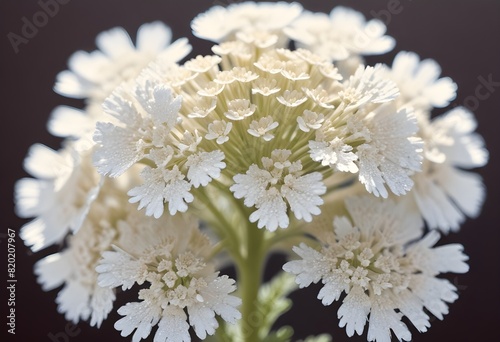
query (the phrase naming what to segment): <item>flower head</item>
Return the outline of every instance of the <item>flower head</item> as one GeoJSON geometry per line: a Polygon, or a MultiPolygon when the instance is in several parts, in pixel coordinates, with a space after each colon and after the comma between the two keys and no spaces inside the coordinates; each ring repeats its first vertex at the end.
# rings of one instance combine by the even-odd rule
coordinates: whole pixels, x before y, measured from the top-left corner
{"type": "Polygon", "coordinates": [[[117,181],[108,179],[104,183],[98,196],[90,207],[81,227],[75,234],[68,236],[66,246],[62,251],[43,258],[35,264],[35,273],[43,290],[49,291],[63,285],[57,296],[58,311],[64,314],[66,319],[76,323],[82,320],[90,320],[90,325],[99,327],[112,309],[115,298],[114,289],[100,287],[97,283],[97,275],[95,268],[102,252],[110,249],[112,244],[118,240],[119,232],[116,223],[117,218],[124,220],[129,216],[137,216],[142,215],[132,205],[128,204],[126,194],[117,181]]]}
{"type": "Polygon", "coordinates": [[[138,29],[136,47],[132,42],[127,32],[120,26],[101,33],[96,37],[96,43],[99,49],[92,52],[77,51],[69,59],[69,69],[58,74],[56,84],[54,88],[56,92],[69,97],[84,98],[100,102],[107,96],[121,83],[135,78],[144,67],[149,63],[157,58],[161,58],[167,61],[176,62],[180,60],[190,52],[191,48],[186,39],[180,39],[171,44],[171,29],[161,22],[151,22],[143,25],[138,29]]]}
{"type": "Polygon", "coordinates": [[[189,327],[192,326],[197,336],[203,339],[208,335],[213,335],[219,324],[214,315],[218,315],[227,322],[234,323],[242,316],[236,308],[241,302],[239,298],[229,295],[236,290],[233,280],[225,276],[219,276],[208,259],[211,248],[210,240],[199,231],[196,220],[185,216],[165,217],[149,226],[136,227],[132,224],[122,224],[120,228],[122,236],[114,251],[105,252],[95,271],[99,272],[98,285],[108,288],[120,286],[124,289],[130,288],[134,283],[141,284],[148,283],[149,286],[138,291],[140,302],[128,303],[117,310],[123,317],[115,323],[115,328],[121,332],[122,336],[128,336],[135,330],[132,341],[139,341],[147,337],[154,326],[158,326],[154,340],[169,341],[190,341],[189,327]],[[144,234],[144,229],[148,229],[148,234],[144,234]]]}
{"type": "Polygon", "coordinates": [[[389,51],[394,47],[395,43],[393,38],[385,35],[386,27],[380,20],[374,19],[367,22],[362,14],[346,7],[338,6],[332,10],[329,16],[323,13],[304,12],[301,16],[285,29],[287,35],[296,41],[298,47],[308,49],[317,54],[336,61],[344,60],[350,57],[355,57],[361,55],[366,55],[381,54],[389,51]]]}
{"type": "Polygon", "coordinates": [[[149,162],[141,174],[145,184],[130,190],[131,202],[139,202],[139,208],[146,207],[146,215],[153,215],[157,218],[163,214],[164,202],[168,203],[170,212],[173,216],[177,211],[186,212],[188,203],[194,201],[190,191],[192,187],[206,186],[212,179],[220,177],[220,170],[227,166],[224,162],[224,153],[216,149],[211,152],[212,147],[200,145],[203,139],[195,128],[185,127],[179,114],[183,98],[174,95],[169,88],[146,81],[135,88],[133,95],[122,90],[116,91],[104,104],[105,111],[113,116],[120,122],[116,125],[109,122],[99,122],[94,139],[99,145],[94,156],[95,164],[99,172],[115,177],[120,175],[143,158],[149,162]]]}
{"type": "Polygon", "coordinates": [[[217,42],[232,40],[239,34],[242,37],[248,37],[248,34],[262,33],[277,34],[276,40],[284,38],[283,29],[299,16],[302,10],[302,6],[297,3],[289,3],[281,2],[274,3],[270,2],[256,3],[251,1],[238,4],[232,4],[226,7],[219,6],[215,6],[206,12],[198,15],[192,22],[191,25],[193,32],[197,37],[217,42]]]}
{"type": "Polygon", "coordinates": [[[430,109],[434,107],[442,108],[447,106],[456,96],[457,85],[448,77],[439,78],[441,72],[441,68],[433,59],[426,59],[422,61],[416,53],[403,51],[397,54],[389,71],[388,76],[397,83],[401,93],[399,101],[416,109],[430,109]]]}
{"type": "Polygon", "coordinates": [[[311,221],[311,215],[317,215],[326,189],[321,183],[335,171],[357,173],[368,191],[384,197],[388,196],[386,185],[397,195],[405,194],[413,185],[410,175],[421,168],[421,141],[414,136],[417,130],[416,120],[410,110],[397,108],[392,103],[399,93],[394,83],[382,77],[382,66],[360,68],[344,82],[333,64],[306,50],[293,51],[271,47],[262,48],[257,43],[235,40],[213,47],[220,56],[198,56],[182,65],[155,63],[145,70],[132,91],[125,88],[117,90],[105,101],[104,110],[119,120],[118,124],[98,123],[95,139],[99,146],[95,154],[96,165],[101,173],[116,176],[140,160],[146,164],[143,174],[144,184],[130,191],[131,200],[147,208],[146,213],[158,217],[163,213],[163,203],[168,203],[169,212],[185,211],[196,195],[191,188],[206,187],[213,178],[225,186],[232,180],[237,184],[229,185],[236,198],[245,198],[245,205],[258,208],[249,219],[271,230],[288,225],[287,209],[289,205],[296,218],[311,221]],[[288,164],[293,166],[277,168],[267,162],[275,157],[269,155],[286,150],[288,164]],[[251,193],[258,192],[257,198],[242,188],[254,187],[251,193]]]}
{"type": "Polygon", "coordinates": [[[325,305],[329,305],[346,293],[338,312],[339,327],[346,327],[347,336],[351,336],[356,332],[359,336],[363,333],[365,324],[368,320],[368,341],[390,341],[391,329],[398,339],[407,341],[411,340],[411,333],[401,319],[404,314],[420,332],[425,332],[430,325],[429,318],[424,308],[440,319],[449,312],[447,304],[453,302],[457,298],[456,289],[449,281],[435,277],[441,273],[451,272],[464,273],[468,271],[467,256],[462,253],[463,246],[456,244],[434,247],[439,238],[438,232],[431,232],[421,239],[421,222],[417,216],[408,214],[403,205],[397,205],[391,200],[382,201],[366,197],[354,197],[346,200],[347,211],[353,220],[341,215],[334,219],[334,231],[317,231],[315,235],[319,242],[319,248],[313,248],[303,243],[293,249],[301,259],[288,262],[282,267],[286,271],[296,275],[296,281],[301,288],[320,281],[324,284],[317,297],[325,305]]]}
{"type": "Polygon", "coordinates": [[[467,215],[469,217],[476,217],[479,213],[485,197],[485,190],[480,176],[476,174],[465,170],[483,166],[488,162],[488,152],[484,146],[484,142],[481,136],[474,132],[477,124],[471,112],[462,107],[458,107],[430,121],[425,117],[421,118],[421,134],[425,143],[425,158],[422,172],[413,176],[416,186],[412,189],[410,200],[412,200],[431,229],[439,229],[444,232],[457,231],[467,215]]]}
{"type": "Polygon", "coordinates": [[[61,242],[68,232],[76,232],[81,226],[91,204],[95,199],[99,191],[101,178],[93,168],[89,152],[80,154],[69,144],[59,151],[55,151],[43,145],[37,144],[32,146],[24,163],[26,171],[36,178],[23,178],[16,183],[15,190],[15,198],[16,210],[19,216],[24,218],[35,217],[35,219],[23,226],[20,235],[24,241],[33,251],[37,251],[55,243],[61,242]]]}

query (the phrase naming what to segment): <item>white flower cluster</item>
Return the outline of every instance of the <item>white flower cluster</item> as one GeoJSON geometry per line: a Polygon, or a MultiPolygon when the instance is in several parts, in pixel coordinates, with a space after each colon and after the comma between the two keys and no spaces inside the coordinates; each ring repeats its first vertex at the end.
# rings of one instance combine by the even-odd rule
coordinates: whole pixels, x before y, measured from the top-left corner
{"type": "Polygon", "coordinates": [[[129,192],[133,201],[140,201],[147,214],[159,217],[163,212],[163,202],[168,203],[170,213],[187,210],[187,204],[195,199],[191,187],[206,186],[214,178],[224,186],[232,179],[236,183],[231,189],[237,198],[246,197],[245,205],[259,209],[249,220],[271,231],[288,226],[287,207],[281,197],[286,198],[296,218],[311,221],[311,214],[318,215],[321,201],[317,196],[325,193],[322,177],[335,176],[334,171],[357,173],[368,191],[384,197],[388,196],[386,185],[397,195],[405,194],[414,185],[409,175],[420,170],[422,142],[415,135],[418,128],[416,119],[410,109],[398,109],[393,102],[398,94],[396,84],[382,77],[385,70],[382,66],[360,68],[344,82],[331,62],[306,50],[276,49],[273,44],[262,47],[260,43],[237,40],[214,46],[213,50],[221,56],[198,56],[182,65],[156,63],[144,71],[133,89],[118,88],[104,103],[104,110],[114,116],[120,123],[98,123],[94,139],[99,144],[95,155],[97,168],[101,173],[116,176],[138,161],[147,165],[143,172],[144,185],[129,192]],[[284,182],[288,185],[280,191],[275,187],[268,189],[265,181],[252,175],[258,163],[269,164],[269,152],[277,154],[286,149],[286,161],[294,166],[284,174],[277,174],[284,168],[275,165],[274,172],[264,165],[269,174],[276,173],[272,182],[284,182]],[[239,184],[256,189],[260,194],[247,196],[239,184]],[[306,181],[316,183],[313,187],[306,186],[306,181]],[[247,167],[247,177],[240,174],[247,167]]]}
{"type": "MultiPolygon", "coordinates": [[[[255,287],[267,253],[276,248],[291,248],[301,258],[284,264],[283,270],[295,275],[300,288],[322,281],[318,297],[327,306],[345,296],[337,314],[348,335],[362,334],[368,322],[368,341],[390,341],[392,331],[400,341],[412,338],[403,315],[422,333],[430,327],[429,312],[441,320],[457,296],[455,286],[437,276],[444,272],[467,273],[467,257],[459,244],[435,247],[440,233],[426,230],[457,231],[465,218],[478,216],[485,196],[481,177],[468,170],[485,165],[489,158],[472,113],[461,106],[433,119],[432,109],[446,107],[455,99],[457,87],[433,60],[422,60],[413,52],[399,52],[392,65],[366,65],[362,57],[391,51],[395,43],[380,20],[366,20],[361,13],[342,7],[333,8],[330,14],[306,12],[300,4],[279,1],[216,6],[193,19],[191,26],[195,36],[215,42],[212,55],[197,56],[179,64],[192,50],[185,37],[172,42],[171,30],[159,21],[140,26],[135,44],[121,27],[101,33],[95,41],[99,49],[90,53],[79,51],[70,57],[69,69],[58,74],[54,91],[69,97],[85,99],[85,108],[56,107],[48,124],[49,132],[65,139],[59,152],[37,143],[30,150],[23,166],[32,177],[19,180],[15,188],[16,211],[21,218],[35,218],[20,229],[23,241],[35,252],[60,242],[63,251],[43,258],[34,267],[44,291],[63,286],[57,297],[58,309],[70,321],[88,320],[98,328],[113,308],[116,286],[126,290],[138,288],[138,301],[121,306],[115,328],[136,342],[154,334],[154,341],[190,341],[193,333],[200,339],[242,336],[260,295],[255,287]],[[235,295],[236,281],[220,273],[223,259],[236,266],[241,299],[235,295]]],[[[270,308],[260,330],[268,334],[280,308],[270,308]]],[[[286,303],[275,284],[277,302],[286,303]]],[[[258,329],[248,334],[248,340],[257,340],[258,329]]]]}
{"type": "Polygon", "coordinates": [[[158,325],[158,329],[155,334],[155,341],[190,341],[189,328],[191,324],[199,338],[204,339],[207,335],[213,335],[219,324],[214,314],[233,324],[242,316],[236,308],[242,300],[229,294],[235,291],[235,281],[225,275],[219,276],[213,265],[207,262],[211,249],[211,242],[199,231],[196,220],[183,218],[178,215],[165,220],[168,225],[156,223],[149,227],[131,227],[126,221],[119,227],[126,229],[117,245],[114,250],[104,252],[96,270],[99,274],[97,283],[104,288],[112,288],[120,286],[125,290],[130,288],[136,283],[140,285],[148,282],[150,287],[139,290],[139,302],[128,303],[117,310],[123,317],[115,323],[115,328],[120,331],[122,336],[128,336],[135,330],[132,341],[139,341],[148,337],[153,326],[158,325]],[[150,228],[149,234],[144,234],[144,229],[150,228]]]}
{"type": "Polygon", "coordinates": [[[481,136],[474,132],[477,125],[473,114],[465,108],[457,107],[438,117],[431,118],[431,111],[434,107],[438,108],[445,107],[455,98],[457,86],[449,77],[439,78],[441,70],[438,64],[432,60],[419,61],[419,57],[415,53],[401,52],[396,56],[391,69],[387,69],[387,76],[396,82],[401,91],[401,96],[396,100],[400,106],[414,108],[417,117],[419,129],[418,134],[424,141],[422,172],[417,173],[412,177],[415,184],[410,196],[403,197],[399,200],[410,202],[421,215],[430,229],[439,229],[445,233],[458,230],[466,215],[473,218],[479,214],[485,195],[484,187],[481,178],[476,174],[464,170],[484,166],[488,160],[488,154],[481,136]]]}
{"type": "Polygon", "coordinates": [[[402,204],[397,205],[391,200],[382,201],[366,197],[352,197],[346,200],[346,206],[351,219],[342,215],[335,218],[333,230],[316,231],[314,235],[318,240],[320,249],[314,249],[303,243],[293,249],[302,258],[289,262],[282,267],[286,271],[297,275],[296,281],[302,288],[321,281],[324,285],[317,296],[325,306],[340,299],[343,292],[347,293],[338,311],[339,327],[345,327],[349,337],[356,333],[362,335],[365,324],[369,320],[368,341],[390,341],[391,329],[399,340],[409,341],[412,335],[401,319],[405,315],[419,332],[425,332],[430,326],[429,318],[424,308],[440,319],[449,312],[446,303],[451,303],[457,298],[456,287],[447,280],[436,278],[438,274],[447,272],[464,273],[468,271],[467,256],[462,253],[463,246],[455,244],[432,248],[439,239],[439,234],[433,231],[420,240],[422,232],[421,220],[415,215],[408,215],[402,204]]]}

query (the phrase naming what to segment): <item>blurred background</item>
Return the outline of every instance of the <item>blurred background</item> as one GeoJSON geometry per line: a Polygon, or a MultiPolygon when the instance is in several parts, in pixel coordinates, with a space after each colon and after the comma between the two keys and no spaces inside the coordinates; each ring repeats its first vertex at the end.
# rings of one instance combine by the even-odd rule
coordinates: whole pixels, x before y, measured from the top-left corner
{"type": "MultiPolygon", "coordinates": [[[[171,26],[175,38],[188,37],[194,49],[189,58],[201,54],[210,54],[210,43],[196,38],[190,33],[190,20],[213,5],[226,5],[236,2],[229,0],[213,1],[107,0],[63,0],[58,13],[16,52],[8,39],[9,31],[20,35],[24,17],[29,18],[42,9],[36,1],[1,0],[0,5],[0,87],[1,110],[0,139],[2,174],[0,178],[1,200],[0,241],[2,293],[5,293],[7,275],[6,269],[7,243],[5,238],[8,227],[17,230],[27,221],[16,217],[13,210],[13,186],[16,180],[27,175],[21,166],[29,146],[38,142],[58,150],[61,141],[46,132],[46,123],[52,109],[61,104],[82,107],[82,102],[62,97],[52,91],[56,74],[67,67],[67,59],[76,50],[95,50],[94,38],[99,32],[121,25],[135,38],[136,29],[145,22],[160,20],[171,26]]],[[[490,79],[500,83],[500,2],[491,0],[462,1],[450,0],[438,2],[403,0],[342,1],[309,0],[302,3],[307,10],[329,12],[335,5],[347,5],[365,14],[366,18],[378,17],[387,24],[388,33],[397,40],[396,48],[387,55],[368,58],[369,65],[376,62],[390,63],[399,50],[415,51],[423,58],[434,58],[442,67],[444,76],[450,76],[458,85],[458,95],[449,108],[470,103],[483,79],[490,79]]],[[[459,290],[460,298],[450,306],[450,313],[443,321],[433,320],[430,330],[423,335],[412,329],[414,341],[500,341],[500,275],[499,186],[497,150],[500,146],[500,87],[492,86],[488,94],[477,100],[475,112],[479,124],[477,130],[484,137],[490,153],[490,163],[478,171],[484,179],[488,194],[481,216],[465,223],[459,233],[445,236],[440,243],[461,243],[470,257],[470,273],[448,277],[459,290]]],[[[6,318],[8,311],[6,294],[0,299],[1,324],[0,341],[51,341],[50,336],[59,336],[58,341],[127,341],[131,338],[121,338],[112,326],[118,317],[115,310],[99,329],[92,328],[84,321],[74,327],[68,326],[63,316],[57,313],[55,299],[57,291],[43,293],[32,272],[33,264],[44,256],[58,251],[56,246],[32,255],[19,239],[16,243],[16,336],[7,334],[6,318]],[[61,335],[68,328],[72,334],[61,335]]],[[[278,322],[294,326],[297,339],[313,334],[331,333],[334,341],[366,341],[366,334],[348,339],[344,329],[338,328],[337,305],[324,308],[316,298],[319,286],[291,294],[295,306],[278,322]]],[[[268,276],[281,267],[283,257],[272,258],[267,271],[268,276]]],[[[120,297],[117,306],[127,300],[120,297]]]]}

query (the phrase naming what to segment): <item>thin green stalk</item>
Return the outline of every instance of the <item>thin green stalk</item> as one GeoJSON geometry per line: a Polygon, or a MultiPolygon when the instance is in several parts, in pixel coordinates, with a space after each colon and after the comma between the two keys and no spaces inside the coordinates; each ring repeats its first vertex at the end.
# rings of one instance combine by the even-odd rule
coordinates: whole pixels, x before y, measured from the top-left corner
{"type": "Polygon", "coordinates": [[[242,301],[241,311],[242,315],[241,327],[244,342],[257,342],[260,340],[259,335],[259,327],[262,318],[259,315],[258,301],[257,299],[262,280],[266,250],[263,247],[264,231],[258,228],[253,224],[247,224],[246,227],[247,230],[246,253],[242,263],[237,263],[237,268],[239,285],[242,301]]]}

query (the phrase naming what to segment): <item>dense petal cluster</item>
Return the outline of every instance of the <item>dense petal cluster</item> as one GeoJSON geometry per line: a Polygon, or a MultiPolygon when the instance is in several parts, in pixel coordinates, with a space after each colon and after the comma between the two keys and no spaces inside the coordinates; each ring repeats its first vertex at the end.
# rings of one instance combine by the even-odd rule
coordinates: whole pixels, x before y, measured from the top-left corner
{"type": "Polygon", "coordinates": [[[433,107],[441,108],[447,106],[456,96],[457,85],[448,77],[439,78],[441,72],[441,68],[433,59],[428,59],[421,61],[418,55],[412,52],[401,51],[397,54],[388,75],[392,79],[397,83],[401,93],[400,101],[417,109],[430,109],[433,107]]]}
{"type": "Polygon", "coordinates": [[[95,268],[102,252],[110,249],[112,245],[119,237],[116,221],[119,217],[124,219],[132,213],[139,213],[133,206],[127,203],[126,193],[112,180],[107,180],[103,186],[99,195],[90,207],[88,213],[83,221],[79,230],[66,239],[66,248],[59,252],[43,258],[35,264],[35,273],[43,290],[49,291],[64,285],[59,292],[56,300],[59,312],[65,314],[65,318],[76,323],[81,320],[90,320],[90,325],[99,327],[112,309],[115,298],[114,289],[100,287],[97,283],[97,275],[95,268]]]}
{"type": "Polygon", "coordinates": [[[476,217],[479,213],[485,198],[485,190],[481,177],[474,173],[463,170],[484,166],[488,160],[488,152],[484,146],[484,142],[481,136],[474,132],[477,124],[471,112],[464,108],[458,107],[428,122],[424,121],[421,126],[421,134],[426,142],[425,159],[422,172],[414,176],[415,186],[411,194],[414,201],[430,229],[438,228],[444,232],[457,231],[467,215],[469,217],[476,217]]]}
{"type": "Polygon", "coordinates": [[[336,61],[344,60],[350,57],[356,57],[362,55],[380,54],[391,51],[395,44],[394,38],[385,35],[386,27],[383,22],[377,19],[373,19],[367,22],[362,14],[349,8],[338,6],[333,9],[330,14],[320,13],[305,12],[285,30],[286,34],[291,38],[296,41],[298,47],[308,49],[313,52],[320,55],[336,61]]]}
{"type": "Polygon", "coordinates": [[[463,107],[458,107],[432,119],[430,110],[434,107],[445,107],[456,97],[456,84],[448,77],[439,78],[441,67],[433,60],[428,59],[420,62],[419,56],[411,52],[401,52],[396,56],[391,69],[386,70],[388,77],[395,81],[402,94],[396,101],[402,107],[414,109],[418,120],[419,131],[418,135],[424,141],[424,147],[422,171],[411,176],[415,184],[410,195],[399,200],[410,202],[421,214],[430,229],[439,229],[444,232],[457,231],[466,216],[475,217],[480,211],[485,196],[485,192],[481,177],[466,170],[484,166],[488,160],[488,154],[481,136],[474,132],[477,124],[472,113],[463,107]]]}
{"type": "Polygon", "coordinates": [[[51,245],[62,241],[68,232],[76,232],[81,226],[91,204],[99,192],[101,178],[92,165],[90,153],[80,154],[71,144],[56,152],[48,147],[40,144],[35,144],[31,148],[24,163],[25,170],[35,178],[23,178],[16,183],[15,190],[16,213],[22,218],[33,217],[36,218],[21,228],[20,236],[33,251],[37,251],[51,245]]]}
{"type": "Polygon", "coordinates": [[[158,21],[140,26],[135,45],[123,28],[115,28],[97,35],[97,50],[89,53],[78,50],[69,60],[69,69],[58,74],[54,91],[69,97],[85,99],[84,110],[59,105],[52,113],[47,129],[65,142],[58,152],[39,144],[32,146],[23,166],[32,178],[19,179],[15,188],[16,213],[22,218],[35,218],[23,226],[19,235],[33,252],[61,242],[61,251],[41,259],[34,270],[44,291],[61,287],[56,300],[59,311],[70,321],[88,320],[98,328],[112,309],[117,286],[123,290],[138,289],[138,301],[121,306],[115,328],[134,342],[152,337],[155,342],[190,341],[193,334],[202,340],[219,331],[223,339],[285,339],[292,329],[271,330],[278,316],[287,309],[290,287],[278,280],[257,293],[266,254],[276,250],[293,251],[300,257],[282,266],[301,288],[320,281],[323,285],[317,297],[326,305],[343,298],[338,313],[340,327],[345,327],[348,335],[362,334],[368,321],[368,341],[389,341],[393,332],[399,341],[412,339],[403,317],[423,333],[430,327],[429,313],[442,320],[457,295],[455,286],[438,275],[447,272],[463,273],[469,270],[460,244],[435,247],[440,233],[431,231],[424,236],[425,228],[456,232],[466,217],[477,217],[486,194],[480,177],[469,170],[486,165],[489,158],[472,113],[461,106],[433,119],[432,109],[447,107],[456,97],[456,84],[448,77],[442,77],[438,63],[407,51],[398,53],[392,65],[365,65],[363,56],[388,52],[395,44],[380,19],[366,20],[361,13],[339,6],[328,14],[307,12],[298,2],[249,2],[216,6],[191,21],[194,36],[214,42],[213,55],[200,55],[178,64],[192,49],[184,37],[172,43],[171,29],[158,21]],[[236,282],[218,271],[231,262],[237,271],[243,302],[235,296],[236,282]],[[261,327],[248,332],[246,327],[257,313],[261,327]]]}
{"type": "Polygon", "coordinates": [[[249,2],[235,4],[231,4],[227,7],[215,6],[206,12],[198,15],[191,23],[193,34],[198,37],[216,42],[220,42],[234,39],[237,36],[244,37],[249,33],[261,32],[265,33],[276,34],[276,39],[282,39],[283,34],[282,30],[299,16],[302,11],[302,6],[297,3],[292,3],[278,2],[274,3],[268,2],[261,3],[249,2]]]}
{"type": "MultiPolygon", "coordinates": [[[[147,165],[143,172],[144,185],[130,191],[133,201],[140,201],[140,207],[147,207],[147,214],[157,217],[163,213],[163,202],[167,202],[171,213],[187,210],[187,203],[194,201],[190,186],[205,186],[214,178],[225,185],[231,180],[249,183],[252,178],[237,176],[247,170],[251,173],[271,151],[288,150],[289,159],[301,167],[299,171],[307,182],[321,182],[323,178],[335,176],[336,171],[357,173],[368,191],[384,197],[388,196],[386,184],[395,195],[405,194],[414,185],[409,175],[420,170],[422,142],[414,136],[419,126],[410,109],[398,109],[393,103],[399,92],[394,83],[382,77],[383,66],[369,67],[360,66],[354,75],[344,81],[333,64],[306,50],[275,49],[274,44],[264,47],[257,41],[234,40],[213,47],[218,56],[199,56],[188,61],[183,65],[156,63],[142,73],[133,90],[119,89],[105,102],[104,109],[120,123],[98,123],[95,139],[99,146],[95,155],[96,165],[101,173],[116,176],[139,160],[147,165]]],[[[273,187],[266,190],[267,196],[246,200],[247,205],[259,208],[251,219],[271,230],[287,226],[285,194],[273,187]],[[276,209],[282,217],[268,222],[262,218],[276,209]]],[[[318,185],[306,197],[313,199],[308,210],[296,204],[289,193],[287,200],[298,219],[310,220],[310,214],[318,215],[320,200],[315,197],[324,193],[322,186],[318,185]]],[[[283,181],[290,182],[293,176],[284,174],[283,181]]],[[[247,196],[238,190],[237,199],[247,196]]]]}
{"type": "Polygon", "coordinates": [[[284,270],[296,275],[296,280],[301,288],[320,281],[324,284],[318,295],[324,305],[329,305],[334,301],[338,301],[344,291],[346,294],[338,311],[339,327],[345,327],[349,337],[356,332],[359,336],[363,333],[365,324],[369,322],[367,341],[389,341],[392,331],[399,340],[409,341],[412,335],[401,319],[403,315],[422,333],[431,325],[425,309],[440,319],[449,312],[447,304],[453,302],[457,297],[456,288],[448,280],[436,278],[438,274],[447,272],[462,273],[468,272],[467,256],[462,253],[463,246],[456,244],[434,247],[439,238],[438,232],[432,232],[420,239],[422,232],[421,222],[417,216],[408,214],[403,205],[398,205],[390,200],[382,201],[366,197],[353,197],[346,200],[346,206],[351,219],[342,215],[335,218],[333,230],[316,232],[315,236],[319,242],[319,248],[313,248],[303,243],[293,249],[301,257],[282,266],[284,270]]]}
{"type": "Polygon", "coordinates": [[[139,290],[139,302],[128,303],[117,310],[123,317],[115,323],[115,328],[121,332],[122,336],[128,336],[135,330],[132,341],[136,342],[149,336],[153,327],[158,326],[154,339],[158,341],[191,341],[188,329],[192,326],[197,336],[203,339],[208,335],[213,335],[219,324],[215,316],[220,316],[225,322],[234,323],[242,316],[236,308],[241,304],[241,299],[229,294],[235,291],[234,281],[225,275],[219,276],[208,259],[211,248],[211,244],[207,237],[199,231],[196,220],[185,216],[163,217],[162,224],[157,223],[147,226],[137,227],[124,222],[120,225],[121,237],[113,251],[104,252],[96,270],[99,274],[98,279],[99,285],[105,288],[112,288],[120,286],[124,289],[129,289],[136,283],[140,285],[148,283],[148,287],[139,290]],[[144,234],[144,229],[148,229],[148,234],[144,234]]]}
{"type": "Polygon", "coordinates": [[[137,162],[144,160],[148,164],[141,173],[144,184],[130,190],[131,203],[139,202],[139,209],[146,207],[146,214],[158,218],[164,213],[164,201],[168,203],[170,215],[174,215],[177,211],[186,212],[188,203],[193,202],[193,195],[189,192],[192,187],[206,186],[212,179],[220,177],[220,170],[227,166],[224,162],[224,153],[219,150],[209,150],[200,144],[202,139],[197,130],[189,131],[184,128],[179,113],[182,101],[181,96],[174,97],[170,88],[147,81],[135,88],[132,96],[123,90],[116,91],[104,104],[105,111],[117,119],[119,124],[98,122],[94,139],[99,146],[94,156],[95,165],[100,173],[114,177],[119,176],[137,162]]]}
{"type": "Polygon", "coordinates": [[[172,33],[169,27],[160,22],[153,22],[142,25],[137,32],[136,47],[132,42],[127,32],[120,26],[101,33],[96,37],[96,43],[99,49],[91,52],[77,51],[69,59],[69,69],[58,74],[56,84],[54,88],[56,92],[69,97],[78,98],[87,98],[100,102],[124,81],[135,78],[144,67],[149,63],[157,58],[161,58],[166,61],[177,62],[186,56],[191,50],[191,46],[187,43],[187,39],[183,38],[171,44],[172,33]]]}
{"type": "Polygon", "coordinates": [[[287,203],[297,219],[304,219],[307,223],[312,220],[312,215],[317,215],[321,212],[318,206],[324,203],[321,197],[326,191],[326,187],[323,183],[321,174],[317,172],[310,173],[304,176],[300,175],[302,168],[301,161],[293,162],[289,161],[291,150],[274,150],[270,158],[262,157],[263,170],[253,163],[245,174],[239,174],[233,177],[235,184],[230,188],[236,198],[245,198],[244,204],[249,207],[255,206],[257,210],[249,218],[250,222],[258,222],[258,228],[265,227],[272,232],[278,228],[286,228],[290,222],[287,213],[287,203]]]}

